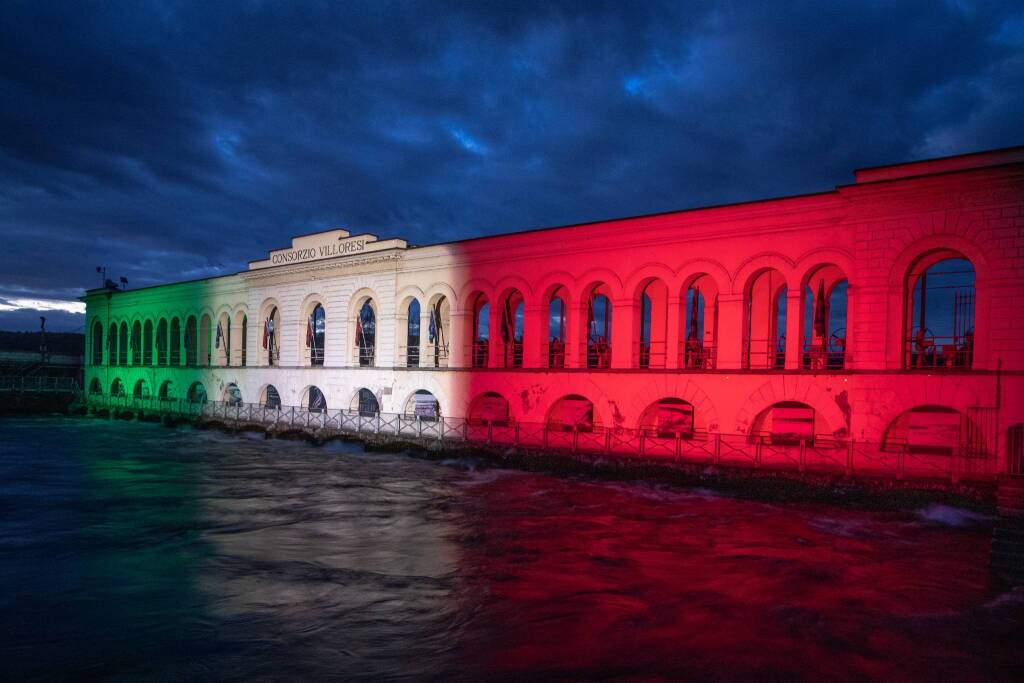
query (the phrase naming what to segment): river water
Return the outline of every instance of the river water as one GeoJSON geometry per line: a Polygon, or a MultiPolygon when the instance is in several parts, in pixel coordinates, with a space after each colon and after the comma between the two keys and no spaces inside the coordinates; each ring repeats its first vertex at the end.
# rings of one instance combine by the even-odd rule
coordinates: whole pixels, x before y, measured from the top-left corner
{"type": "Polygon", "coordinates": [[[1024,676],[1024,596],[994,586],[987,570],[990,521],[963,510],[935,506],[902,513],[867,512],[819,505],[771,504],[655,485],[621,484],[495,469],[467,460],[435,462],[400,454],[368,454],[355,444],[322,446],[137,423],[50,418],[0,420],[0,623],[3,677],[125,680],[522,680],[864,680],[1021,680],[1024,676]]]}

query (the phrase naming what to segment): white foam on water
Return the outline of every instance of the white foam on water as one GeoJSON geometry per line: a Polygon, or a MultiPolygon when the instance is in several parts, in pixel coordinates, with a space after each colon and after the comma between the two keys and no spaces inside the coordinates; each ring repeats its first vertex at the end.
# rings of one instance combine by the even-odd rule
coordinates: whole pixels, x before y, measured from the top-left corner
{"type": "Polygon", "coordinates": [[[918,519],[937,524],[954,527],[968,527],[991,521],[992,517],[977,512],[937,503],[933,503],[924,508],[917,510],[916,515],[918,519]]]}

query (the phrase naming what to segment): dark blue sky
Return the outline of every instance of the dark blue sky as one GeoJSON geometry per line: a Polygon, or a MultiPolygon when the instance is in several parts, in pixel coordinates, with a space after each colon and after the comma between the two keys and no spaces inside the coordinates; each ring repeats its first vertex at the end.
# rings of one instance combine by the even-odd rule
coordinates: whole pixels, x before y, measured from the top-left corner
{"type": "MultiPolygon", "coordinates": [[[[340,226],[427,243],[496,232],[820,190],[851,181],[854,167],[1024,143],[1024,4],[1013,2],[698,3],[546,2],[536,3],[333,3],[18,2],[7,0],[0,9],[0,329],[36,328],[35,300],[69,301],[97,283],[96,264],[138,286],[236,271],[295,234],[340,226]]],[[[81,328],[81,316],[50,311],[53,329],[81,328]]]]}

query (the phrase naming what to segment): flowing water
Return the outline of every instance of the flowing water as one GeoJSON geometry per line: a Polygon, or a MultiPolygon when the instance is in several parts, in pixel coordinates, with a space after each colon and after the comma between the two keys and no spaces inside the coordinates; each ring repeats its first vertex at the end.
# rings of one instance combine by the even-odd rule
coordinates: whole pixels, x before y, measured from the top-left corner
{"type": "Polygon", "coordinates": [[[5,680],[44,678],[125,680],[523,680],[864,680],[1024,680],[1024,596],[993,586],[987,568],[991,520],[940,505],[898,514],[733,499],[708,491],[603,482],[494,469],[469,461],[435,462],[400,454],[368,454],[352,443],[322,446],[147,424],[52,418],[0,420],[0,672],[5,680]]]}

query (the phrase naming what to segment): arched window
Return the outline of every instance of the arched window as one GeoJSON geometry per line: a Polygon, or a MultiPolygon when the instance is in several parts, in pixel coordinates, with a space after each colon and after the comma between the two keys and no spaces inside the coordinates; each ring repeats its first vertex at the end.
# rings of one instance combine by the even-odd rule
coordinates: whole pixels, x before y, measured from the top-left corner
{"type": "Polygon", "coordinates": [[[90,383],[89,387],[89,391],[90,395],[102,395],[102,387],[99,378],[93,378],[90,383]]]}
{"type": "Polygon", "coordinates": [[[260,400],[262,406],[267,409],[277,410],[281,408],[281,398],[276,388],[272,385],[267,385],[263,391],[260,400]]]}
{"type": "Polygon", "coordinates": [[[357,392],[356,399],[356,409],[361,417],[375,417],[379,412],[379,405],[375,394],[367,388],[362,388],[357,392]]]}
{"type": "Polygon", "coordinates": [[[242,394],[236,383],[229,383],[224,390],[224,396],[223,398],[224,402],[231,406],[239,406],[243,404],[242,394]]]}
{"type": "Polygon", "coordinates": [[[667,363],[667,338],[668,288],[662,281],[655,279],[645,285],[639,296],[639,341],[635,358],[635,367],[644,368],[664,368],[667,363]]]}
{"type": "Polygon", "coordinates": [[[776,269],[767,269],[756,276],[749,287],[746,299],[745,363],[748,369],[781,369],[785,367],[787,304],[787,286],[784,276],[776,269]]]}
{"type": "Polygon", "coordinates": [[[410,302],[407,309],[406,352],[406,367],[419,367],[420,341],[420,305],[417,299],[413,298],[410,302]]]}
{"type": "Polygon", "coordinates": [[[153,332],[153,321],[147,320],[144,325],[143,340],[143,364],[149,366],[153,364],[153,347],[154,343],[153,332]]]}
{"type": "Polygon", "coordinates": [[[160,366],[166,366],[168,361],[168,328],[166,319],[161,319],[157,326],[157,337],[156,341],[157,347],[157,364],[160,366]]]}
{"type": "Polygon", "coordinates": [[[245,314],[241,314],[240,335],[240,365],[244,367],[247,365],[247,317],[245,314]]]}
{"type": "Polygon", "coordinates": [[[718,290],[716,282],[707,275],[703,274],[694,278],[685,291],[685,309],[683,317],[681,349],[682,353],[681,367],[691,370],[707,370],[714,369],[716,365],[716,345],[715,332],[717,328],[718,290]]]}
{"type": "Polygon", "coordinates": [[[804,315],[803,326],[802,367],[816,370],[844,368],[845,362],[847,293],[848,283],[842,271],[834,265],[828,265],[815,270],[808,279],[803,292],[804,315]]]}
{"type": "Polygon", "coordinates": [[[118,339],[118,364],[125,367],[128,363],[129,340],[128,327],[126,322],[122,322],[120,326],[120,331],[118,339]]]}
{"type": "Polygon", "coordinates": [[[158,393],[158,399],[165,401],[174,399],[174,395],[173,384],[171,380],[165,380],[160,386],[158,393]]]}
{"type": "Polygon", "coordinates": [[[142,345],[142,327],[140,322],[136,321],[132,326],[130,347],[131,355],[130,361],[132,365],[139,365],[141,361],[142,345]]]}
{"type": "Polygon", "coordinates": [[[179,366],[181,363],[181,339],[180,320],[176,317],[171,319],[170,326],[169,353],[169,364],[172,366],[179,366]]]}
{"type": "Polygon", "coordinates": [[[552,295],[549,301],[547,359],[549,368],[564,368],[565,364],[567,336],[566,332],[567,320],[567,297],[563,287],[559,287],[552,295]]]}
{"type": "Polygon", "coordinates": [[[109,327],[107,341],[107,348],[108,364],[116,367],[118,358],[117,348],[118,327],[116,323],[111,323],[109,327]]]}
{"type": "Polygon", "coordinates": [[[907,314],[904,363],[907,369],[956,368],[969,368],[973,365],[974,345],[975,271],[970,261],[949,252],[937,252],[920,259],[908,275],[907,314]]]}
{"type": "Polygon", "coordinates": [[[195,316],[189,316],[186,321],[184,336],[185,356],[186,366],[193,367],[197,366],[198,354],[198,341],[197,324],[195,316]]]}
{"type": "Polygon", "coordinates": [[[261,347],[265,352],[264,359],[268,366],[273,366],[279,362],[280,354],[279,344],[280,316],[277,307],[272,307],[263,322],[263,328],[261,332],[261,347]]]}
{"type": "Polygon", "coordinates": [[[133,390],[133,398],[138,399],[149,399],[151,394],[149,384],[143,379],[138,379],[133,390]]]}
{"type": "Polygon", "coordinates": [[[310,354],[310,366],[323,366],[325,357],[324,350],[326,326],[325,308],[317,302],[306,320],[305,342],[310,354]]]}
{"type": "Polygon", "coordinates": [[[782,401],[774,404],[763,411],[755,418],[751,431],[751,440],[766,439],[777,445],[796,445],[803,441],[808,444],[813,444],[816,430],[821,431],[815,410],[807,404],[794,401],[782,401]]]}
{"type": "Polygon", "coordinates": [[[423,421],[434,422],[440,417],[439,403],[432,393],[426,390],[418,390],[410,396],[405,405],[404,413],[406,417],[415,418],[423,421]]]}
{"type": "Polygon", "coordinates": [[[500,317],[501,355],[500,362],[502,367],[522,367],[523,355],[524,317],[524,300],[522,294],[515,289],[502,298],[500,317]]]}
{"type": "Polygon", "coordinates": [[[547,428],[551,431],[572,431],[591,432],[600,426],[595,414],[593,403],[582,395],[568,395],[555,402],[549,411],[547,421],[547,428]]]}
{"type": "Polygon", "coordinates": [[[198,344],[199,352],[199,364],[203,366],[210,366],[212,362],[213,338],[213,332],[210,315],[204,314],[200,317],[199,328],[199,340],[198,344]]]}
{"type": "Polygon", "coordinates": [[[919,454],[942,455],[952,455],[960,449],[963,441],[963,417],[960,412],[948,407],[937,405],[924,405],[912,409],[901,414],[888,425],[882,440],[882,450],[892,452],[905,452],[919,454]]]}
{"type": "Polygon", "coordinates": [[[200,382],[194,382],[190,387],[187,394],[187,400],[192,403],[207,403],[207,393],[204,385],[200,382]]]}
{"type": "Polygon", "coordinates": [[[612,307],[610,298],[603,292],[601,287],[593,287],[587,299],[587,325],[585,333],[587,367],[594,369],[606,369],[611,367],[611,333],[612,307]]]}
{"type": "Polygon", "coordinates": [[[103,354],[104,350],[103,341],[103,326],[98,320],[94,322],[92,330],[92,365],[100,367],[103,363],[103,354]]]}
{"type": "Polygon", "coordinates": [[[355,331],[355,342],[359,366],[366,367],[374,366],[375,362],[376,327],[376,318],[372,299],[366,299],[360,308],[357,317],[355,331]]]}
{"type": "Polygon", "coordinates": [[[231,321],[228,313],[222,313],[218,316],[214,332],[214,348],[217,366],[231,366],[231,321]]]}
{"type": "Polygon", "coordinates": [[[325,396],[319,388],[315,386],[311,386],[306,393],[307,394],[304,407],[310,412],[315,413],[324,413],[327,409],[327,404],[325,396]]]}
{"type": "Polygon", "coordinates": [[[664,398],[650,405],[641,416],[640,427],[647,435],[665,438],[673,438],[678,435],[682,438],[691,438],[694,434],[694,413],[693,406],[688,402],[678,398],[664,398]]]}
{"type": "Polygon", "coordinates": [[[111,384],[110,395],[112,397],[121,397],[126,395],[126,393],[123,382],[119,378],[115,378],[111,384]]]}
{"type": "Polygon", "coordinates": [[[479,368],[487,367],[489,363],[489,337],[490,315],[489,303],[484,295],[480,293],[474,302],[473,311],[472,362],[472,367],[479,368]]]}
{"type": "Polygon", "coordinates": [[[435,297],[431,303],[428,326],[428,362],[433,367],[447,367],[449,355],[448,333],[450,320],[450,304],[447,298],[442,295],[435,297]]]}

